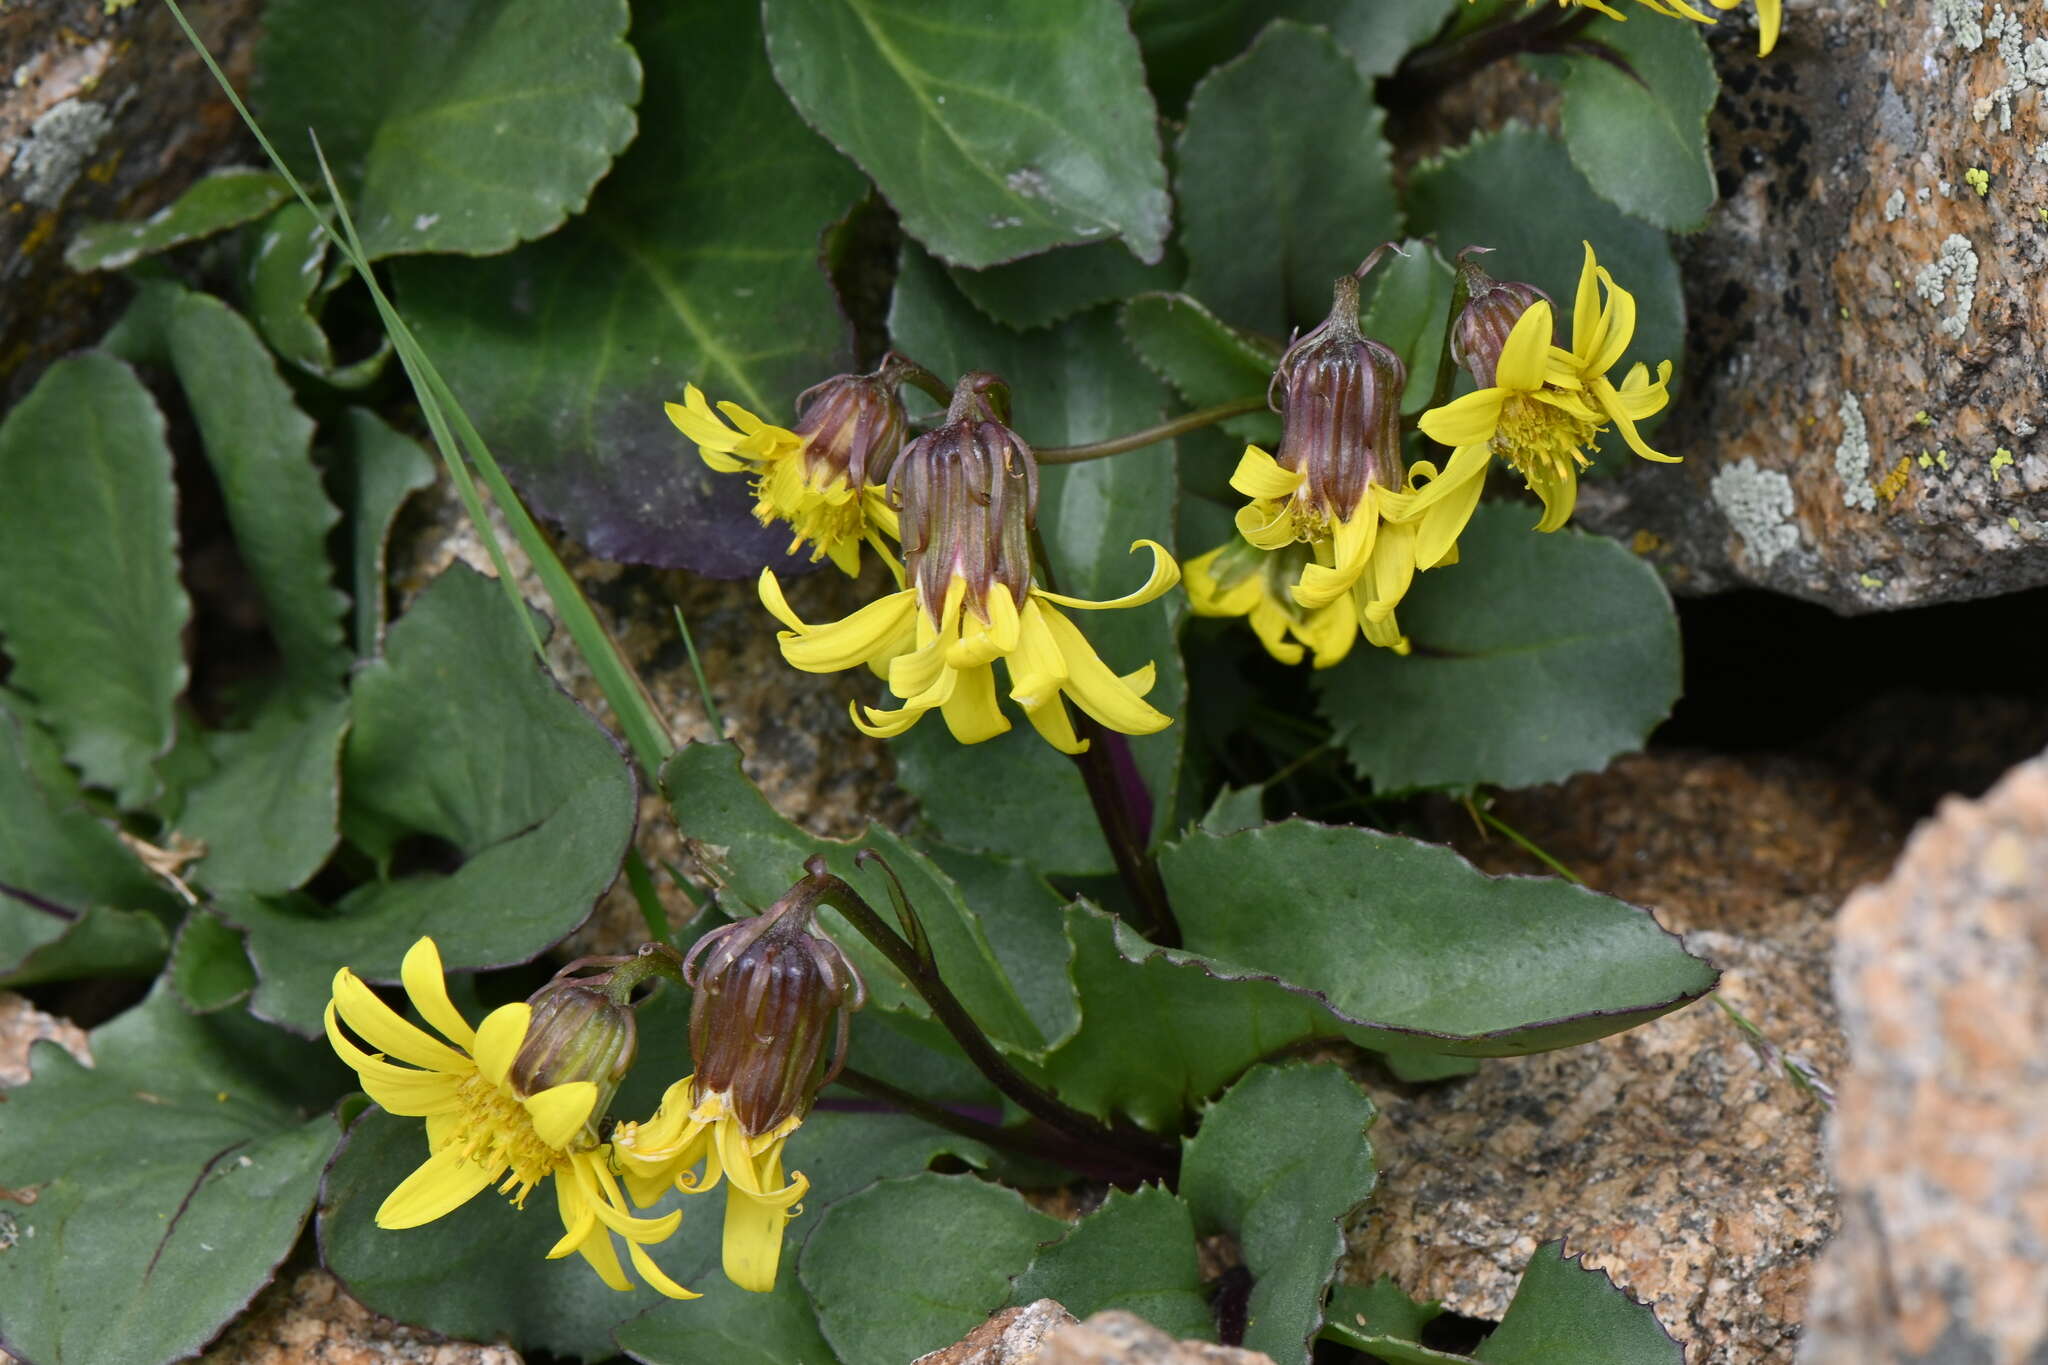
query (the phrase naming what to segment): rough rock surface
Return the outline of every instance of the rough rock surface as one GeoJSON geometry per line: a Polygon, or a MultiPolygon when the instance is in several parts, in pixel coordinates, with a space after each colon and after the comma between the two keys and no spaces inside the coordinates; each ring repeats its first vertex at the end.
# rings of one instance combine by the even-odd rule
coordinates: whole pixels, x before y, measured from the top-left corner
{"type": "Polygon", "coordinates": [[[2048,1359],[2048,1060],[2041,1043],[2048,1035],[2048,755],[2022,764],[1980,801],[1952,800],[1915,832],[1890,879],[1853,897],[1840,914],[1834,971],[1851,1058],[1841,1082],[1833,1160],[1842,1200],[1842,1233],[1816,1269],[1804,1360],[1814,1365],[1944,1362],[2014,1365],[2048,1359]]]}
{"type": "MultiPolygon", "coordinates": [[[[108,0],[38,0],[0,8],[0,195],[0,410],[24,393],[52,359],[95,340],[124,304],[128,289],[108,275],[75,273],[62,263],[62,251],[80,227],[94,221],[144,217],[169,203],[208,168],[254,154],[237,118],[162,3],[108,0]]],[[[262,8],[261,0],[207,0],[184,6],[197,31],[233,81],[245,86],[262,8]]]]}
{"type": "Polygon", "coordinates": [[[27,1083],[31,1078],[29,1053],[36,1042],[46,1040],[56,1041],[82,1063],[92,1065],[89,1039],[85,1031],[68,1020],[47,1014],[36,1008],[24,997],[13,992],[0,991],[0,1090],[27,1083]]]}
{"type": "Polygon", "coordinates": [[[333,1275],[317,1269],[271,1284],[200,1361],[204,1365],[520,1365],[521,1356],[509,1347],[458,1342],[375,1315],[347,1295],[333,1275]]]}
{"type": "MultiPolygon", "coordinates": [[[[1655,909],[1661,921],[1724,970],[1721,995],[1778,1050],[1768,1057],[1711,1002],[1592,1045],[1537,1057],[1486,1062],[1474,1077],[1428,1088],[1375,1085],[1381,1185],[1353,1233],[1345,1278],[1364,1281],[1389,1272],[1406,1291],[1475,1317],[1499,1319],[1534,1249],[1557,1235],[1653,1308],[1669,1331],[1690,1344],[1693,1365],[1786,1360],[1799,1332],[1810,1265],[1837,1221],[1821,1147],[1825,1102],[1786,1071],[1788,1061],[1825,1083],[1841,1072],[1845,1054],[1828,985],[1830,917],[1850,887],[1885,870],[1896,837],[1894,817],[1865,794],[1812,772],[1767,763],[1656,753],[1622,760],[1604,773],[1502,798],[1497,813],[1597,888],[1655,909]]],[[[1478,844],[1465,820],[1463,850],[1489,871],[1541,872],[1541,866],[1503,841],[1478,844]]]]}
{"type": "Polygon", "coordinates": [[[1190,1340],[1178,1341],[1133,1314],[1114,1310],[1101,1312],[1049,1335],[1036,1355],[1023,1358],[1031,1365],[1273,1365],[1272,1358],[1264,1353],[1190,1340]]]}
{"type": "Polygon", "coordinates": [[[911,1365],[1018,1365],[1038,1359],[1041,1346],[1046,1336],[1078,1321],[1056,1300],[1041,1299],[1026,1305],[1015,1306],[999,1311],[956,1344],[920,1357],[911,1365]]]}
{"type": "MultiPolygon", "coordinates": [[[[895,786],[888,746],[860,735],[847,718],[847,701],[874,682],[864,673],[820,676],[791,670],[779,655],[775,623],[760,604],[753,583],[713,580],[594,561],[566,540],[556,547],[650,691],[656,709],[679,742],[716,740],[674,619],[679,608],[690,625],[726,734],[742,750],[744,769],[780,813],[821,836],[851,838],[873,821],[897,825],[907,818],[910,804],[895,786]]],[[[455,560],[492,575],[492,561],[445,478],[410,502],[395,533],[388,563],[399,609],[455,560]]],[[[564,948],[577,953],[625,951],[645,937],[643,916],[621,879],[586,928],[564,948]]],[[[785,585],[792,607],[807,620],[835,620],[874,595],[876,582],[857,584],[831,569],[791,580],[785,585]]],[[[578,699],[609,725],[610,713],[564,630],[549,641],[550,661],[578,699]]],[[[682,850],[655,796],[643,796],[640,848],[652,868],[680,858],[682,850]]],[[[500,522],[497,531],[525,599],[545,610],[547,598],[522,552],[500,522]]],[[[656,877],[672,921],[687,917],[690,910],[664,877],[656,877]]]]}
{"type": "Polygon", "coordinates": [[[1832,0],[1789,10],[1778,50],[1760,61],[1736,32],[1714,39],[1725,90],[1709,124],[1723,200],[1706,229],[1680,243],[1691,322],[1686,378],[1659,444],[1686,457],[1682,467],[1654,467],[1638,462],[1586,487],[1580,522],[1645,546],[1679,591],[1700,592],[1747,582],[1784,591],[1854,612],[1982,596],[2048,583],[2048,390],[2041,381],[2048,306],[2048,12],[2023,0],[1832,0]]]}

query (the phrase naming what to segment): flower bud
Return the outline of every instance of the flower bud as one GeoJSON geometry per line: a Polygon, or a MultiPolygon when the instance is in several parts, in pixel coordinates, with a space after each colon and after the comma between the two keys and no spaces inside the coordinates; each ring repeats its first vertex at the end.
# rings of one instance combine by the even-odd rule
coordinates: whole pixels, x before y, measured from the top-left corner
{"type": "Polygon", "coordinates": [[[613,1002],[607,994],[582,982],[557,978],[528,998],[532,1012],[524,1040],[511,1065],[507,1076],[516,1093],[525,1098],[565,1083],[588,1081],[597,1084],[599,1097],[592,1110],[593,1119],[602,1114],[636,1056],[637,1028],[633,1007],[613,1002]]]}
{"type": "Polygon", "coordinates": [[[1282,389],[1285,399],[1275,404],[1283,417],[1283,435],[1274,459],[1286,470],[1302,474],[1310,510],[1321,516],[1348,519],[1360,505],[1369,484],[1396,491],[1403,486],[1405,470],[1400,451],[1400,400],[1406,381],[1405,365],[1391,349],[1362,335],[1358,323],[1358,278],[1349,274],[1334,281],[1332,310],[1326,320],[1294,343],[1282,357],[1269,389],[1269,404],[1282,389]]]}
{"type": "Polygon", "coordinates": [[[1030,531],[1034,522],[1038,492],[1037,464],[1029,445],[995,416],[990,397],[1002,382],[987,373],[971,372],[960,379],[944,423],[911,443],[904,451],[890,479],[890,493],[899,508],[905,569],[934,619],[955,575],[966,583],[967,603],[985,620],[990,619],[986,600],[993,584],[1007,586],[1014,603],[1023,603],[1031,583],[1030,531]]]}
{"type": "Polygon", "coordinates": [[[684,977],[694,990],[690,1034],[698,1091],[723,1093],[747,1136],[758,1136],[808,1109],[818,1089],[838,1074],[845,1061],[850,1013],[866,1001],[864,983],[837,945],[813,930],[817,893],[806,881],[761,915],[711,931],[698,941],[684,960],[684,977]],[[829,1062],[824,1060],[828,1032],[834,1035],[829,1062]]]}
{"type": "Polygon", "coordinates": [[[872,374],[839,374],[805,391],[797,398],[798,419],[791,430],[804,440],[807,472],[813,485],[827,486],[834,475],[842,475],[854,489],[883,480],[906,439],[908,419],[897,391],[912,366],[892,351],[872,374]]]}
{"type": "Polygon", "coordinates": [[[1471,258],[1487,248],[1466,247],[1458,256],[1459,286],[1467,301],[1453,321],[1450,340],[1453,360],[1468,370],[1481,388],[1493,388],[1499,357],[1513,328],[1525,311],[1537,301],[1550,301],[1544,291],[1528,283],[1495,280],[1471,258]]]}

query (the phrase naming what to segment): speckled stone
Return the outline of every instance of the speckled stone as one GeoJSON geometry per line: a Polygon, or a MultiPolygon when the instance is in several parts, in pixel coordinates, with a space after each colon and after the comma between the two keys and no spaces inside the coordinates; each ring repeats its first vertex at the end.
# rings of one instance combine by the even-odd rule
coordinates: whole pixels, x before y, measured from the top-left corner
{"type": "Polygon", "coordinates": [[[1272,1358],[1265,1353],[1193,1340],[1177,1340],[1133,1314],[1114,1310],[1096,1313],[1084,1321],[1052,1332],[1035,1354],[1022,1358],[1017,1365],[1273,1365],[1272,1358]]]}
{"type": "Polygon", "coordinates": [[[520,1365],[522,1357],[508,1346],[458,1342],[378,1316],[351,1298],[333,1275],[318,1269],[305,1271],[289,1281],[279,1280],[263,1291],[247,1311],[200,1360],[200,1365],[520,1365]]]}
{"type": "MultiPolygon", "coordinates": [[[[1474,1077],[1433,1087],[1373,1085],[1381,1116],[1372,1133],[1383,1176],[1373,1201],[1353,1229],[1344,1278],[1363,1282],[1387,1272],[1407,1291],[1475,1317],[1498,1320],[1535,1248],[1556,1237],[1652,1306],[1669,1332],[1691,1345],[1691,1365],[1739,1365],[1792,1358],[1811,1262],[1836,1225],[1835,1205],[1822,1156],[1823,1101],[1782,1069],[1787,1058],[1826,1084],[1846,1060],[1827,980],[1833,910],[1856,882],[1882,874],[1896,839],[1896,821],[1866,794],[1805,769],[1688,755],[1652,754],[1623,759],[1606,772],[1503,798],[1496,812],[1598,888],[1646,906],[1724,971],[1720,995],[1761,1030],[1777,1053],[1767,1059],[1711,1001],[1595,1044],[1537,1057],[1486,1062],[1474,1077]]],[[[1540,872],[1541,866],[1504,841],[1480,842],[1465,819],[1460,848],[1489,871],[1540,872]]]]}
{"type": "Polygon", "coordinates": [[[68,1020],[47,1014],[37,1009],[24,997],[13,992],[0,991],[0,1090],[25,1084],[31,1079],[30,1052],[36,1041],[54,1040],[80,1062],[90,1067],[92,1061],[89,1038],[85,1031],[68,1020]]]}
{"type": "Polygon", "coordinates": [[[2036,1365],[2048,1357],[2048,1019],[2048,755],[2017,767],[1980,801],[1951,800],[1915,831],[1890,879],[1856,894],[1841,911],[1834,974],[1850,1048],[1832,1143],[1843,1208],[1842,1234],[1816,1270],[1805,1354],[1807,1365],[1884,1365],[1939,1361],[1973,1365],[2036,1365]]]}
{"type": "MultiPolygon", "coordinates": [[[[161,3],[110,3],[106,0],[37,0],[0,6],[0,180],[0,411],[24,393],[52,360],[95,339],[118,314],[132,291],[112,274],[72,272],[62,261],[63,250],[82,226],[101,220],[143,218],[169,203],[206,171],[227,161],[250,162],[260,153],[161,3]]],[[[190,21],[233,81],[247,88],[262,0],[209,0],[185,7],[190,21]]]]}
{"type": "Polygon", "coordinates": [[[1779,48],[1760,60],[1747,37],[1717,29],[1712,42],[1725,87],[1709,126],[1723,201],[1703,231],[1678,240],[1692,330],[1677,399],[1657,443],[1686,461],[1676,468],[1629,461],[1585,487],[1578,522],[1643,546],[1680,592],[1757,584],[1856,612],[1992,595],[2048,582],[2048,388],[2040,382],[2048,323],[2048,12],[2019,0],[1884,4],[1828,2],[1788,10],[1779,48]]]}
{"type": "Polygon", "coordinates": [[[1048,1334],[1078,1321],[1057,1301],[1047,1298],[1000,1310],[954,1345],[921,1356],[911,1365],[1023,1365],[1040,1360],[1040,1347],[1048,1334]]]}
{"type": "MultiPolygon", "coordinates": [[[[818,676],[790,669],[780,656],[773,622],[750,583],[721,581],[594,561],[571,542],[557,541],[558,551],[647,687],[656,710],[679,742],[716,740],[675,622],[678,608],[688,620],[728,738],[742,749],[744,769],[780,813],[814,833],[839,839],[855,836],[872,821],[898,826],[908,818],[910,802],[893,784],[894,764],[886,744],[858,734],[847,717],[850,699],[877,700],[880,685],[863,672],[818,676]]],[[[396,529],[389,559],[396,610],[457,559],[485,574],[495,574],[489,555],[444,477],[409,503],[396,529]]],[[[856,583],[830,568],[785,582],[790,605],[807,620],[836,620],[884,589],[879,576],[856,583]]],[[[590,924],[565,946],[571,953],[627,952],[645,937],[643,914],[622,879],[602,901],[590,924]]],[[[566,631],[557,631],[547,644],[550,662],[573,696],[609,727],[613,718],[566,631]]],[[[640,848],[652,868],[680,858],[673,825],[652,793],[642,796],[640,848]]],[[[494,510],[493,520],[524,599],[545,611],[548,597],[494,510]]],[[[664,876],[656,878],[672,923],[687,918],[691,909],[664,876]]],[[[792,883],[804,874],[791,867],[792,883]]]]}

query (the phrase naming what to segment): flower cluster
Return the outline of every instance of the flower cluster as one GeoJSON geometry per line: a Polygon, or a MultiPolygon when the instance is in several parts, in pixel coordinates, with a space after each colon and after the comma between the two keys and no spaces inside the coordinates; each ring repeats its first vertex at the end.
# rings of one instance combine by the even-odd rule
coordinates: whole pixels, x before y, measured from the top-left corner
{"type": "MultiPolygon", "coordinates": [[[[1783,0],[1755,0],[1760,33],[1759,55],[1768,55],[1775,46],[1781,28],[1783,0]]],[[[1684,0],[1635,0],[1641,5],[1659,14],[1711,24],[1715,19],[1684,0]]],[[[1623,15],[1602,0],[1556,0],[1560,6],[1576,6],[1591,9],[1614,19],[1623,19],[1623,15]]],[[[1726,12],[1740,7],[1744,0],[1705,0],[1715,9],[1726,12]]],[[[1539,0],[1529,0],[1530,5],[1537,4],[1539,0]]]]}
{"type": "Polygon", "coordinates": [[[521,1208],[533,1188],[551,1181],[563,1232],[548,1258],[579,1254],[613,1290],[631,1289],[613,1239],[624,1240],[632,1265],[647,1284],[673,1299],[698,1298],[663,1271],[648,1251],[677,1230],[683,1214],[637,1215],[675,1190],[695,1194],[728,1184],[723,1260],[728,1277],[743,1288],[765,1292],[774,1286],[784,1223],[808,1186],[800,1173],[784,1184],[781,1151],[822,1085],[844,1064],[848,1015],[866,1000],[859,977],[834,944],[812,932],[813,901],[793,892],[767,912],[705,935],[682,968],[697,991],[692,1003],[691,1040],[699,1071],[671,1087],[654,1119],[601,1136],[600,1120],[637,1052],[636,1016],[626,998],[643,973],[617,971],[597,977],[558,976],[527,1002],[500,1006],[473,1029],[451,1002],[434,940],[422,937],[407,953],[400,973],[406,996],[439,1039],[400,1017],[346,967],[337,971],[325,1017],[328,1040],[372,1099],[396,1116],[424,1118],[429,1156],[383,1200],[374,1218],[382,1229],[410,1229],[443,1217],[493,1185],[521,1208]],[[821,1067],[823,1041],[836,1030],[833,1054],[821,1067]]]}

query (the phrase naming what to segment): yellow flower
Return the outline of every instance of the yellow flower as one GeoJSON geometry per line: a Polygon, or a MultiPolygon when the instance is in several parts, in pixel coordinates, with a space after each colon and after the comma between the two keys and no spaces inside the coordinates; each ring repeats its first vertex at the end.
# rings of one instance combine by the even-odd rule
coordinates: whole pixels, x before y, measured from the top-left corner
{"type": "Polygon", "coordinates": [[[1011,683],[1009,694],[1043,738],[1069,755],[1086,751],[1061,700],[1068,698],[1101,725],[1130,735],[1163,730],[1172,720],[1142,700],[1155,681],[1152,664],[1121,677],[1111,671],[1056,605],[1089,610],[1137,607],[1159,598],[1179,581],[1179,569],[1162,545],[1146,539],[1132,543],[1153,551],[1152,573],[1139,590],[1106,603],[1065,596],[1035,586],[1029,543],[1037,496],[1036,461],[1023,439],[989,414],[985,392],[994,377],[972,373],[960,380],[946,422],[906,447],[889,485],[901,504],[907,586],[830,625],[809,626],[792,612],[771,569],[758,582],[762,602],[788,629],[778,635],[785,660],[798,669],[823,674],[866,664],[885,679],[900,708],[850,707],[855,727],[878,739],[899,736],[935,709],[959,743],[980,743],[1012,728],[999,709],[993,663],[1003,660],[1011,683]]]}
{"type": "MultiPolygon", "coordinates": [[[[1772,51],[1780,31],[1782,0],[1755,0],[1761,33],[1759,55],[1767,55],[1772,51]]],[[[1713,23],[1713,18],[1681,0],[1636,0],[1640,4],[1656,12],[1670,17],[1691,19],[1703,23],[1713,23]]],[[[1617,20],[1626,17],[1601,0],[1557,0],[1559,7],[1574,6],[1590,8],[1617,20]]],[[[1716,8],[1725,11],[1739,7],[1743,0],[1706,0],[1716,8]]],[[[1539,0],[1527,0],[1533,6],[1539,0]]]]}
{"type": "MultiPolygon", "coordinates": [[[[1610,422],[1639,456],[1658,462],[1678,462],[1646,445],[1635,424],[1665,407],[1671,363],[1662,361],[1655,382],[1638,362],[1618,387],[1607,376],[1632,340],[1636,313],[1634,297],[1616,285],[1587,243],[1573,317],[1573,346],[1568,351],[1552,344],[1553,320],[1550,302],[1538,299],[1518,319],[1499,355],[1494,383],[1423,414],[1418,423],[1425,434],[1454,450],[1446,466],[1413,500],[1411,516],[1439,506],[1459,506],[1468,517],[1492,457],[1497,455],[1516,469],[1545,505],[1537,530],[1554,531],[1566,523],[1575,505],[1578,469],[1591,463],[1586,451],[1610,422]]],[[[1413,474],[1428,478],[1419,464],[1413,474]]]]}
{"type": "MultiPolygon", "coordinates": [[[[1760,32],[1759,55],[1768,55],[1773,49],[1779,36],[1782,19],[1782,0],[1755,0],[1760,32]]],[[[1707,0],[1718,9],[1724,11],[1737,8],[1743,0],[1707,0]]]]}
{"type": "Polygon", "coordinates": [[[659,1200],[671,1187],[688,1194],[709,1191],[723,1178],[728,1188],[723,1238],[723,1265],[728,1278],[745,1290],[768,1293],[774,1286],[786,1222],[810,1185],[800,1172],[783,1184],[782,1149],[788,1137],[802,1122],[802,1113],[794,1114],[756,1137],[745,1133],[729,1092],[697,1090],[693,1075],[669,1087],[654,1118],[645,1123],[622,1123],[614,1133],[613,1150],[631,1196],[643,1208],[659,1200]]]}
{"type": "Polygon", "coordinates": [[[880,474],[901,445],[904,426],[893,392],[878,394],[872,376],[843,376],[808,392],[825,394],[806,409],[797,431],[770,424],[733,402],[720,402],[716,413],[696,385],[686,385],[684,404],[666,403],[665,410],[678,429],[698,445],[701,457],[714,471],[751,473],[756,500],[754,515],[764,527],[780,519],[793,527],[790,554],[809,544],[813,562],[828,557],[849,576],[858,574],[860,546],[867,542],[892,566],[895,560],[882,538],[897,536],[897,518],[881,487],[867,479],[880,474]]]}
{"type": "Polygon", "coordinates": [[[609,1148],[595,1138],[594,1121],[607,1096],[595,1081],[577,1080],[521,1095],[508,1076],[526,1038],[533,1007],[525,1003],[503,1005],[473,1029],[448,997],[438,952],[432,938],[420,938],[403,959],[401,978],[416,1011],[448,1041],[439,1040],[397,1015],[346,967],[336,973],[325,1017],[327,1037],[340,1057],[357,1072],[364,1092],[393,1115],[425,1118],[430,1157],[387,1196],[374,1217],[379,1228],[414,1228],[448,1214],[494,1183],[520,1207],[533,1188],[551,1176],[564,1233],[547,1254],[550,1260],[578,1252],[614,1290],[630,1290],[610,1235],[625,1238],[633,1264],[650,1285],[672,1298],[698,1297],[666,1276],[644,1249],[669,1237],[680,1222],[679,1211],[654,1219],[633,1216],[609,1163],[609,1148]],[[343,1024],[377,1051],[363,1051],[342,1031],[343,1024]]]}
{"type": "Polygon", "coordinates": [[[1011,696],[1040,735],[1064,753],[1085,752],[1060,698],[1065,697],[1107,728],[1134,735],[1162,731],[1172,720],[1143,700],[1156,679],[1152,663],[1121,677],[1106,666],[1080,631],[1053,604],[1091,611],[1135,607],[1154,601],[1179,582],[1179,569],[1164,547],[1151,540],[1133,543],[1153,552],[1153,568],[1144,586],[1122,597],[1101,602],[1060,595],[1029,584],[1020,603],[1006,583],[990,583],[982,605],[970,602],[970,580],[957,571],[947,579],[942,600],[932,601],[922,582],[869,604],[837,623],[806,625],[789,607],[772,570],[764,569],[758,586],[763,603],[788,629],[778,634],[784,659],[800,670],[825,674],[867,664],[886,677],[891,693],[904,703],[894,710],[853,705],[853,724],[868,735],[887,739],[903,733],[936,708],[959,743],[979,743],[1011,729],[998,704],[993,662],[1005,663],[1011,696]]]}
{"type": "Polygon", "coordinates": [[[1304,609],[1294,600],[1291,587],[1312,560],[1308,546],[1294,543],[1274,552],[1262,551],[1238,538],[1183,565],[1187,595],[1195,614],[1218,617],[1244,616],[1270,656],[1290,666],[1303,660],[1305,646],[1313,652],[1315,668],[1332,667],[1350,653],[1359,633],[1359,620],[1350,601],[1336,600],[1314,609],[1304,609]]]}

